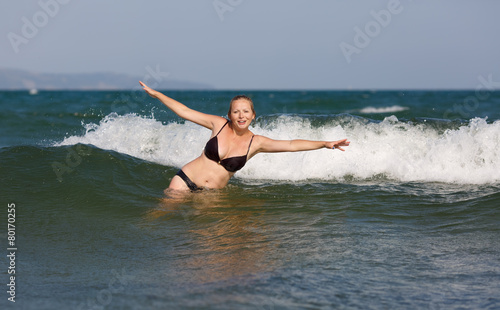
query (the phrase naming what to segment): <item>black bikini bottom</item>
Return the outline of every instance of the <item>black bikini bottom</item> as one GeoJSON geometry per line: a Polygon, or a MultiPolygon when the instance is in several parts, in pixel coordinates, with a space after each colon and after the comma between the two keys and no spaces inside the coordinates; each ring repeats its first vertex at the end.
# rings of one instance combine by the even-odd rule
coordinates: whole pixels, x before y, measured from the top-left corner
{"type": "Polygon", "coordinates": [[[191,191],[193,191],[193,192],[202,190],[204,188],[199,187],[193,182],[190,179],[182,170],[179,170],[177,174],[186,184],[191,191]]]}

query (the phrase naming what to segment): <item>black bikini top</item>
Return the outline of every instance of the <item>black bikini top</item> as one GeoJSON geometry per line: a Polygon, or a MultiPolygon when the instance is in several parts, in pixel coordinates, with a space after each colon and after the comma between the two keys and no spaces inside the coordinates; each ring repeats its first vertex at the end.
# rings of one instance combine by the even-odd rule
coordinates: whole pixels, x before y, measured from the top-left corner
{"type": "Polygon", "coordinates": [[[217,134],[217,135],[211,138],[206,144],[204,152],[207,158],[216,162],[223,166],[227,171],[231,172],[235,172],[241,169],[246,164],[247,158],[248,153],[254,136],[252,136],[246,155],[238,156],[227,158],[221,160],[219,155],[218,148],[218,140],[217,136],[222,130],[229,122],[228,120],[217,134]]]}

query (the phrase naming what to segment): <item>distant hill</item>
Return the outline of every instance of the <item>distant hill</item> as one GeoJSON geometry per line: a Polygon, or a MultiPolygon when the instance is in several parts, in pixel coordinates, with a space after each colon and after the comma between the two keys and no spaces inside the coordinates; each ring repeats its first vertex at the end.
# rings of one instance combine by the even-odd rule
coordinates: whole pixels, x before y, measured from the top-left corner
{"type": "MultiPolygon", "coordinates": [[[[14,69],[0,69],[0,90],[23,90],[27,89],[48,90],[127,90],[139,87],[138,80],[144,80],[149,73],[145,71],[142,76],[133,76],[115,73],[89,73],[67,74],[41,73],[14,69]]],[[[178,90],[197,89],[215,89],[211,85],[200,83],[185,81],[174,80],[161,75],[156,77],[150,77],[149,81],[149,85],[157,89],[174,89],[178,90]]],[[[154,75],[154,69],[151,69],[151,75],[154,75]]]]}

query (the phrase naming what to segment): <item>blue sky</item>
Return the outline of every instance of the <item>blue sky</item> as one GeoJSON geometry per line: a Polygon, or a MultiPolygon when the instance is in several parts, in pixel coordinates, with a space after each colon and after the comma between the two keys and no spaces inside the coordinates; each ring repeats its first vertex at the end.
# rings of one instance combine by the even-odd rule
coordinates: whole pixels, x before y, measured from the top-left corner
{"type": "Polygon", "coordinates": [[[220,89],[396,89],[475,88],[479,83],[478,78],[491,76],[492,81],[500,82],[500,42],[498,34],[500,27],[500,1],[490,0],[477,1],[451,0],[438,1],[396,0],[370,1],[294,0],[184,0],[161,1],[38,0],[34,1],[3,1],[0,11],[0,28],[2,33],[0,67],[16,68],[48,73],[114,72],[140,76],[148,75],[147,68],[157,68],[174,79],[206,83],[220,89]]]}

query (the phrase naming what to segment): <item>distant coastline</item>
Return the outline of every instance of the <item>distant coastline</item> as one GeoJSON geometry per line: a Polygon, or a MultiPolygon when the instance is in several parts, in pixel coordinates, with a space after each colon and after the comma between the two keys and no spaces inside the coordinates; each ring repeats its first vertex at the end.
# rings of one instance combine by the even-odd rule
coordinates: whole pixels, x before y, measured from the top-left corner
{"type": "MultiPolygon", "coordinates": [[[[129,90],[139,87],[138,81],[145,78],[142,76],[134,76],[123,74],[107,72],[85,73],[42,73],[16,69],[0,68],[0,90],[129,90]]],[[[163,77],[153,83],[156,89],[185,90],[210,90],[215,88],[212,85],[188,81],[181,81],[163,77]]]]}

